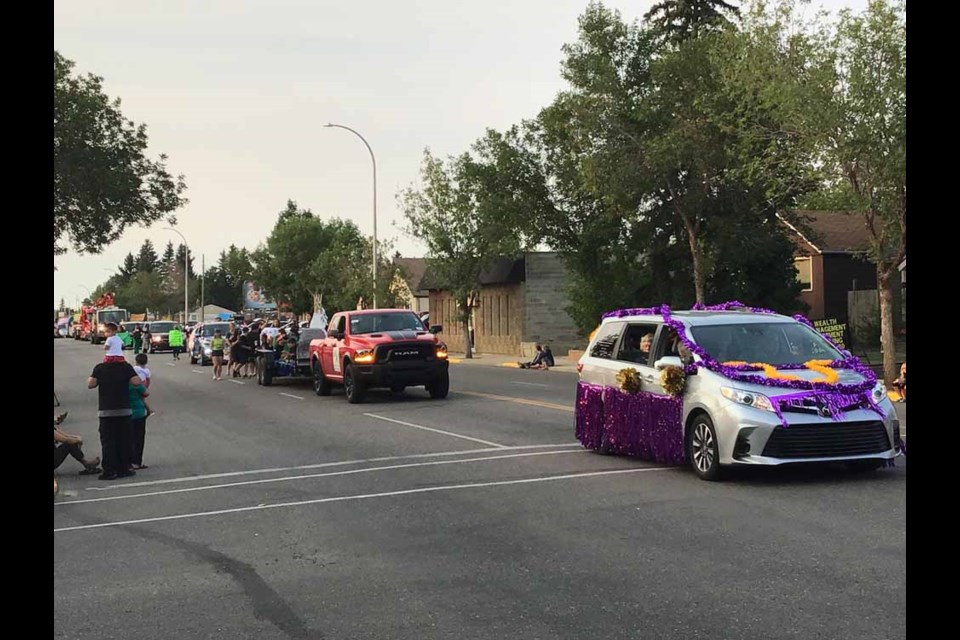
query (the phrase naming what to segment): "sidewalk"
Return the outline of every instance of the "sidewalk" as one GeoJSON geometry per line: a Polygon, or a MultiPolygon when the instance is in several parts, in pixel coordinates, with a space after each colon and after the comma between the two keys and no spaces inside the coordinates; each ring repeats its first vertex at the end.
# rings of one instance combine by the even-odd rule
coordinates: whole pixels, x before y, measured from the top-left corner
{"type": "MultiPolygon", "coordinates": [[[[456,365],[496,367],[519,368],[518,363],[521,357],[499,354],[473,354],[473,359],[466,359],[464,353],[458,353],[450,352],[449,357],[450,363],[456,365]]],[[[556,366],[550,368],[551,372],[556,371],[576,374],[576,361],[565,357],[555,357],[554,358],[556,366]]]]}

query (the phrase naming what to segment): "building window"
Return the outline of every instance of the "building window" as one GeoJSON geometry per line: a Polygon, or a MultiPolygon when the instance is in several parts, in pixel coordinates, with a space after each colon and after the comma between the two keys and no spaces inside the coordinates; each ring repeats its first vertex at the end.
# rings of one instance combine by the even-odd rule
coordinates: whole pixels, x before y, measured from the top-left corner
{"type": "Polygon", "coordinates": [[[812,258],[808,257],[804,258],[798,258],[794,259],[794,265],[797,272],[797,279],[801,284],[801,291],[813,291],[812,280],[812,258]]]}
{"type": "Polygon", "coordinates": [[[504,300],[504,309],[503,313],[504,321],[504,335],[510,335],[510,304],[509,302],[510,298],[508,294],[504,300]]]}

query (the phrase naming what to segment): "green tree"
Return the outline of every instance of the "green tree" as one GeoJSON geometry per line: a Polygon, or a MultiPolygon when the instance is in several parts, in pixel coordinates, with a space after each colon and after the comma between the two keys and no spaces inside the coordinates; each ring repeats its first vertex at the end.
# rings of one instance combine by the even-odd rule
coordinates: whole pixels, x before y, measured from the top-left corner
{"type": "Polygon", "coordinates": [[[124,284],[128,283],[131,278],[137,273],[137,262],[132,252],[126,255],[122,264],[119,269],[119,274],[124,284]]]}
{"type": "Polygon", "coordinates": [[[142,244],[136,259],[136,272],[152,272],[156,270],[160,264],[155,250],[151,241],[147,239],[142,244]]]}
{"type": "MultiPolygon", "coordinates": [[[[428,267],[441,286],[450,291],[459,306],[464,335],[469,336],[469,296],[480,287],[480,274],[498,258],[517,255],[521,247],[513,223],[500,206],[501,200],[484,188],[489,177],[485,165],[466,153],[445,163],[425,150],[421,170],[422,188],[409,187],[399,194],[398,199],[407,221],[407,232],[426,243],[428,267]]],[[[472,358],[470,340],[466,340],[466,358],[472,358]]]]}
{"type": "MultiPolygon", "coordinates": [[[[322,298],[324,306],[330,311],[355,308],[358,299],[371,300],[374,288],[371,276],[372,242],[362,235],[354,223],[335,218],[325,221],[315,216],[308,210],[298,208],[295,202],[288,201],[267,241],[249,256],[254,264],[253,278],[276,302],[288,304],[295,313],[312,312],[315,299],[322,298]]],[[[377,290],[386,293],[389,275],[385,267],[378,275],[377,290]]]]}
{"type": "Polygon", "coordinates": [[[205,290],[208,303],[234,310],[241,310],[243,305],[243,295],[242,288],[243,282],[253,278],[254,269],[251,260],[250,253],[244,248],[239,248],[231,244],[228,249],[220,253],[218,264],[208,269],[205,278],[205,290]]]}
{"type": "Polygon", "coordinates": [[[128,283],[116,291],[116,300],[117,304],[132,313],[139,313],[164,311],[168,308],[167,303],[167,298],[162,289],[162,278],[160,273],[143,271],[134,274],[128,283]]]}
{"type": "Polygon", "coordinates": [[[165,154],[154,161],[146,156],[148,141],[145,125],[138,125],[122,117],[119,100],[112,101],[102,92],[102,78],[92,75],[80,76],[72,73],[74,63],[54,51],[54,255],[65,252],[69,241],[77,252],[99,253],[106,245],[118,239],[129,225],[149,225],[164,218],[171,224],[175,223],[174,212],[187,202],[183,196],[186,186],[182,176],[173,176],[167,171],[165,154]]]}
{"type": "Polygon", "coordinates": [[[861,215],[870,238],[869,256],[876,266],[880,303],[881,339],[885,380],[893,380],[897,376],[893,310],[894,287],[898,284],[898,266],[906,256],[906,25],[905,3],[871,0],[866,10],[859,15],[843,10],[829,51],[836,70],[829,107],[811,114],[810,121],[816,126],[825,152],[825,191],[833,195],[855,215],[861,215]]]}
{"type": "Polygon", "coordinates": [[[711,30],[725,27],[730,23],[726,15],[739,16],[739,9],[724,0],[662,0],[652,6],[645,16],[652,29],[663,39],[672,43],[678,43],[691,38],[696,38],[711,30]]]}

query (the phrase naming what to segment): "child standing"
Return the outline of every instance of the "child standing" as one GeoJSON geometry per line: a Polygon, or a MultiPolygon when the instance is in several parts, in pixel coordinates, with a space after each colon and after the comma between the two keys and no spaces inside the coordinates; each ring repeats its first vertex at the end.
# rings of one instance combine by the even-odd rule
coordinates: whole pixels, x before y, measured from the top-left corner
{"type": "Polygon", "coordinates": [[[138,470],[148,468],[143,463],[143,452],[145,440],[145,428],[147,411],[144,399],[150,394],[144,385],[129,385],[129,395],[131,414],[131,436],[129,442],[130,451],[129,456],[130,470],[138,470]]]}
{"type": "MultiPolygon", "coordinates": [[[[151,380],[151,371],[147,368],[148,358],[147,353],[143,352],[136,355],[135,359],[136,365],[134,366],[134,370],[143,382],[144,386],[148,389],[150,388],[151,380]]],[[[146,411],[146,418],[156,414],[145,400],[143,401],[146,411]]]]}

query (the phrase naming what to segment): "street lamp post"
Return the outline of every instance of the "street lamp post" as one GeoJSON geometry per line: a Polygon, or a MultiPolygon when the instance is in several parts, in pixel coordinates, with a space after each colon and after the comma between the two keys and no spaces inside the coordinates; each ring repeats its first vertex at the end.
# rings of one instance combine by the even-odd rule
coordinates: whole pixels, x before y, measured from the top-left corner
{"type": "Polygon", "coordinates": [[[377,310],[377,299],[376,295],[377,283],[377,216],[376,173],[376,162],[374,153],[371,147],[367,141],[360,133],[349,127],[333,123],[329,123],[323,126],[326,128],[341,128],[349,131],[358,137],[364,143],[370,154],[373,167],[373,268],[372,272],[374,288],[373,289],[373,308],[377,310]]]}
{"type": "Polygon", "coordinates": [[[186,238],[181,232],[173,228],[164,228],[164,230],[172,231],[178,234],[183,240],[184,246],[185,260],[184,287],[185,285],[184,314],[182,323],[185,327],[189,317],[188,289],[189,275],[189,250],[186,238]]]}

